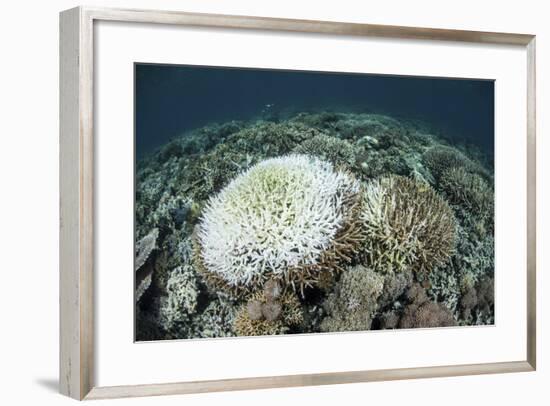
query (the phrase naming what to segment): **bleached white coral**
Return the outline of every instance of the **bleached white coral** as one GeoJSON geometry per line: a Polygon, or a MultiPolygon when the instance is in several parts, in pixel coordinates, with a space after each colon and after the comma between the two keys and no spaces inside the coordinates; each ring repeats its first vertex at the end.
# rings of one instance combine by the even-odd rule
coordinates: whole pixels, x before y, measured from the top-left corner
{"type": "Polygon", "coordinates": [[[336,270],[339,260],[348,259],[359,239],[360,231],[355,223],[355,215],[359,202],[360,183],[351,175],[342,171],[336,171],[330,163],[306,155],[289,155],[262,161],[238,176],[216,196],[210,199],[203,212],[196,234],[200,267],[217,284],[230,290],[251,290],[262,285],[267,279],[277,279],[296,288],[315,284],[321,272],[336,270]]]}

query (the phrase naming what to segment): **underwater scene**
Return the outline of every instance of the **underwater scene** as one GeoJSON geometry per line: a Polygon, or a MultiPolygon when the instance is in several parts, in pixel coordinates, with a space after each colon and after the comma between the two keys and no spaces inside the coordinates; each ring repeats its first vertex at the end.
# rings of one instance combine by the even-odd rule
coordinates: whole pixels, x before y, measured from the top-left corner
{"type": "Polygon", "coordinates": [[[340,332],[485,325],[494,324],[494,81],[484,80],[150,64],[135,64],[135,340],[139,341],[340,332]]]}

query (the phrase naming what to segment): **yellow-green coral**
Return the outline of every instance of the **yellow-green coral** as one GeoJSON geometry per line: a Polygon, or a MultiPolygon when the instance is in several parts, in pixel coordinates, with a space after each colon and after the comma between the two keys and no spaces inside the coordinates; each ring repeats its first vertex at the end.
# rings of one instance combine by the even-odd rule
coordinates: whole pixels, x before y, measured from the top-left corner
{"type": "Polygon", "coordinates": [[[361,217],[365,227],[364,253],[367,266],[383,272],[394,272],[408,269],[429,272],[436,266],[446,263],[455,249],[456,239],[456,221],[449,205],[426,183],[399,176],[390,176],[369,183],[365,189],[361,217]]]}

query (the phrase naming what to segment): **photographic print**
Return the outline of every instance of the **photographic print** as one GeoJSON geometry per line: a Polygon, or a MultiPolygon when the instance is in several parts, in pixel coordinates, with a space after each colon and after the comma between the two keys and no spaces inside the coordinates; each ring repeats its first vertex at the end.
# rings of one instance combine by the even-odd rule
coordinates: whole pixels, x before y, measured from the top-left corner
{"type": "Polygon", "coordinates": [[[379,75],[368,74],[149,64],[135,63],[135,341],[254,336],[489,325],[494,324],[494,82],[490,80],[379,75]]]}

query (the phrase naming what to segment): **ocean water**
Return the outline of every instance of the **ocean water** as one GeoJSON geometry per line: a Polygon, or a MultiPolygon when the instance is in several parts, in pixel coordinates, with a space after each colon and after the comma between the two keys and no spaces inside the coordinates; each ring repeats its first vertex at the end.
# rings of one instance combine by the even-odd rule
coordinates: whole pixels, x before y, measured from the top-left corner
{"type": "Polygon", "coordinates": [[[433,133],[461,143],[474,144],[489,157],[493,157],[494,139],[494,80],[436,78],[278,70],[148,64],[135,64],[135,110],[136,154],[138,158],[146,156],[164,144],[190,130],[214,123],[221,123],[233,120],[251,120],[259,118],[282,119],[300,112],[313,112],[322,111],[379,113],[406,120],[419,120],[429,127],[433,133]]]}

